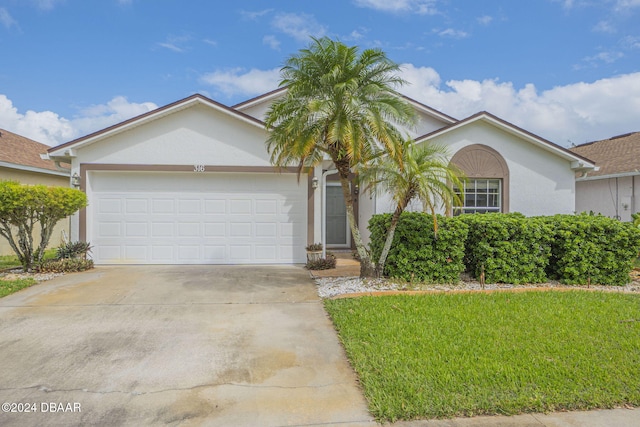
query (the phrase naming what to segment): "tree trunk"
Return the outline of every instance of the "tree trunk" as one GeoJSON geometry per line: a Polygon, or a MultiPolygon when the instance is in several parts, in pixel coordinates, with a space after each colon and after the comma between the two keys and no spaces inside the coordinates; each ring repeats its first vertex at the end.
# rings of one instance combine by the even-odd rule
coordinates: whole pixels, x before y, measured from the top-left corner
{"type": "Polygon", "coordinates": [[[376,273],[375,266],[372,262],[369,252],[363,242],[356,220],[354,210],[354,202],[351,193],[351,189],[349,177],[351,172],[349,161],[344,159],[338,160],[334,159],[334,163],[338,172],[344,197],[348,220],[354,243],[360,259],[360,277],[367,278],[375,277],[376,273]]]}
{"type": "Polygon", "coordinates": [[[389,252],[392,245],[395,232],[401,214],[404,209],[397,207],[393,214],[389,228],[386,236],[385,243],[378,261],[376,264],[376,277],[381,278],[384,273],[384,269],[389,252]]]}

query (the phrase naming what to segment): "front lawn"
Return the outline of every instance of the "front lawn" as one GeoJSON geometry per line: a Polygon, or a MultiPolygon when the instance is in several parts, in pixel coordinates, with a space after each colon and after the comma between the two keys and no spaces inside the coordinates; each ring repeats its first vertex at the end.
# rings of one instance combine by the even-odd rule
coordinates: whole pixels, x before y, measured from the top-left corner
{"type": "Polygon", "coordinates": [[[33,285],[37,283],[37,281],[31,278],[25,278],[27,279],[9,280],[4,280],[0,279],[0,298],[16,292],[23,289],[33,285]]]}
{"type": "Polygon", "coordinates": [[[622,405],[640,405],[640,295],[602,292],[571,291],[567,292],[526,292],[520,293],[404,295],[325,300],[325,305],[334,322],[353,366],[360,378],[372,414],[381,421],[394,421],[399,419],[440,418],[486,414],[506,414],[615,407],[622,405]]]}

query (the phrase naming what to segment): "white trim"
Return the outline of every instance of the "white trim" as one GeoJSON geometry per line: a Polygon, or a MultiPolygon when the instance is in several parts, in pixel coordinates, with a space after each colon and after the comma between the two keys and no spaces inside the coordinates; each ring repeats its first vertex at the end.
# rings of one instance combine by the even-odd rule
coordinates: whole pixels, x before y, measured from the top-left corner
{"type": "Polygon", "coordinates": [[[39,173],[60,176],[69,177],[69,173],[59,171],[55,171],[47,169],[35,167],[4,162],[0,160],[0,167],[4,167],[23,171],[39,173]]]}
{"type": "Polygon", "coordinates": [[[593,176],[587,176],[576,178],[576,181],[589,181],[603,179],[619,178],[624,177],[640,176],[640,171],[636,170],[636,171],[616,173],[612,174],[593,176]]]}

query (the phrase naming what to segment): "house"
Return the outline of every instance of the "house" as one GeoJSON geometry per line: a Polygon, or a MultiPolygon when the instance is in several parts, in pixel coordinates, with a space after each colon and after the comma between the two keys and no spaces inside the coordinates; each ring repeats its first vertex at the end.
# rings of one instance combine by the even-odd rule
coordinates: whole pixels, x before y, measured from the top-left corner
{"type": "Polygon", "coordinates": [[[640,132],[633,132],[616,136],[607,139],[587,143],[571,148],[571,151],[578,155],[585,156],[593,160],[599,168],[597,171],[591,171],[576,177],[576,212],[591,212],[598,213],[625,221],[632,221],[632,214],[640,211],[640,158],[640,132]]]}
{"type": "MultiPolygon", "coordinates": [[[[11,180],[26,184],[41,184],[49,186],[69,186],[69,172],[57,168],[52,160],[43,160],[40,155],[45,154],[50,147],[30,139],[0,128],[0,180],[11,180]]],[[[60,244],[62,233],[69,233],[69,220],[63,220],[56,225],[49,246],[56,246],[60,244]]],[[[14,254],[5,238],[0,238],[0,255],[14,254]]],[[[38,242],[39,235],[33,236],[38,242]]]]}
{"type": "MultiPolygon", "coordinates": [[[[184,264],[233,264],[304,263],[306,244],[323,241],[331,248],[352,247],[341,191],[329,161],[313,170],[305,170],[299,177],[296,168],[274,169],[265,146],[268,133],[263,122],[264,116],[273,101],[284,94],[285,89],[279,89],[231,107],[197,94],[110,127],[50,149],[49,158],[72,163],[72,175],[79,177],[81,189],[87,193],[89,206],[73,218],[72,238],[92,242],[94,261],[99,264],[139,263],[184,264]]],[[[464,211],[482,211],[521,212],[528,215],[538,215],[573,212],[575,204],[575,173],[594,169],[593,162],[485,112],[460,121],[407,97],[420,118],[415,128],[408,130],[418,143],[435,141],[451,148],[452,160],[466,172],[470,179],[467,184],[464,211]]],[[[367,223],[370,215],[393,210],[389,198],[362,190],[354,183],[351,190],[357,201],[357,216],[364,239],[368,239],[367,223]]]]}

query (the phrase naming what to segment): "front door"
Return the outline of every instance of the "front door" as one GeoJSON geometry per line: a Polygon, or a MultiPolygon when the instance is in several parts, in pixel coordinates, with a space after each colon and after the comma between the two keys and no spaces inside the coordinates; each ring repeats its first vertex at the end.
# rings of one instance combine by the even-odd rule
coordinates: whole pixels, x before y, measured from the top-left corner
{"type": "Polygon", "coordinates": [[[346,207],[342,190],[340,183],[334,182],[328,182],[326,186],[326,241],[327,247],[340,248],[345,248],[350,247],[350,235],[346,211],[346,207]]]}

